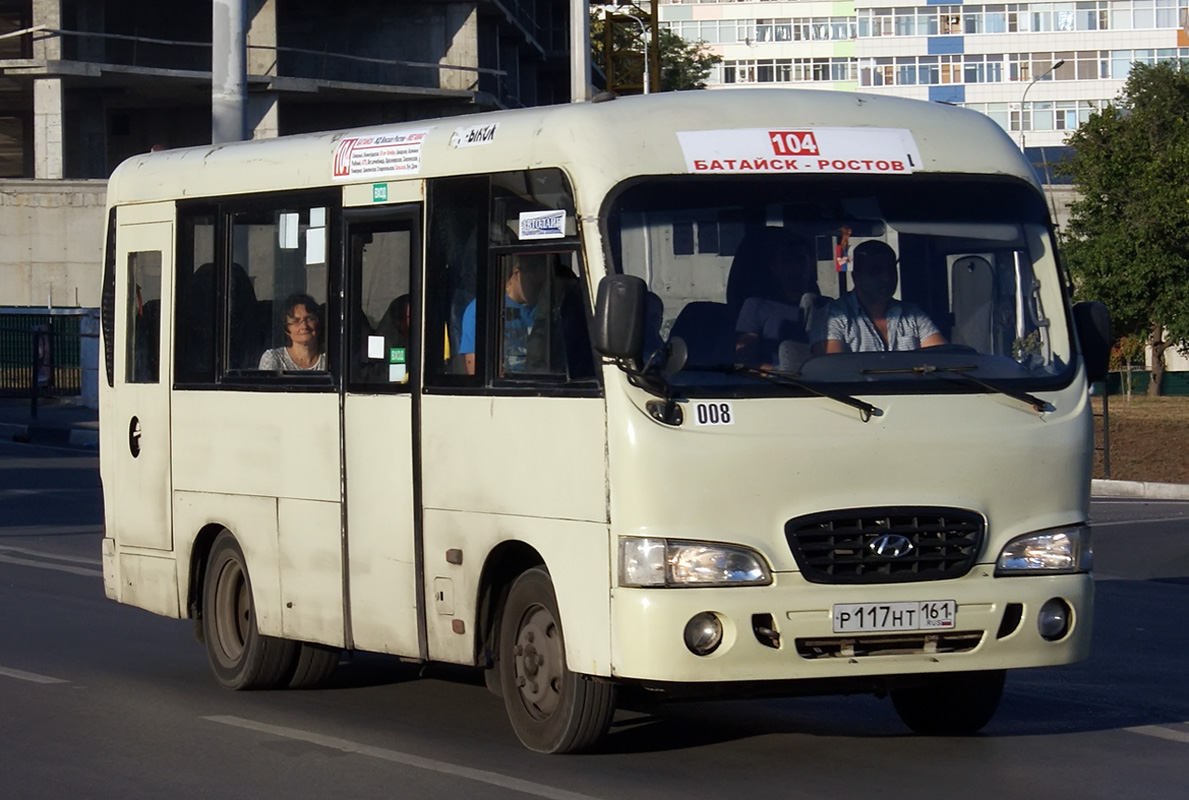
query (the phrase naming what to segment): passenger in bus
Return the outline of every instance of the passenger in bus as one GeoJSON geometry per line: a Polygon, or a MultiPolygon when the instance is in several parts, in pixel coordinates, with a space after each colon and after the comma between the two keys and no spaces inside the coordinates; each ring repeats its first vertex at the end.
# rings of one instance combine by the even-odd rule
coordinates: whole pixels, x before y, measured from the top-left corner
{"type": "Polygon", "coordinates": [[[375,328],[375,334],[385,337],[385,347],[409,347],[411,301],[410,295],[406,293],[399,296],[391,302],[375,328]]]}
{"type": "MultiPolygon", "coordinates": [[[[524,372],[536,368],[530,356],[530,342],[537,319],[538,301],[548,275],[546,259],[523,255],[515,255],[506,283],[503,313],[503,368],[505,372],[524,372]]],[[[472,300],[463,312],[459,349],[467,375],[475,374],[476,324],[476,301],[472,300]]]]}
{"type": "Polygon", "coordinates": [[[809,324],[819,297],[813,273],[815,261],[809,244],[781,228],[768,228],[758,254],[761,263],[754,267],[755,273],[766,285],[756,285],[765,292],[747,297],[742,304],[735,326],[735,362],[757,366],[772,365],[778,362],[778,352],[782,341],[801,342],[808,356],[809,324]]]}
{"type": "Polygon", "coordinates": [[[325,356],[322,350],[322,334],[319,305],[310,295],[297,293],[287,297],[284,303],[284,321],[282,333],[287,345],[265,351],[261,357],[258,369],[264,371],[282,372],[297,371],[322,371],[326,369],[325,356]]]}
{"type": "Polygon", "coordinates": [[[897,300],[893,296],[898,284],[897,259],[894,249],[882,241],[868,240],[858,245],[853,252],[853,291],[830,304],[816,327],[813,344],[814,354],[881,351],[904,351],[946,344],[946,340],[932,320],[915,304],[897,300]]]}

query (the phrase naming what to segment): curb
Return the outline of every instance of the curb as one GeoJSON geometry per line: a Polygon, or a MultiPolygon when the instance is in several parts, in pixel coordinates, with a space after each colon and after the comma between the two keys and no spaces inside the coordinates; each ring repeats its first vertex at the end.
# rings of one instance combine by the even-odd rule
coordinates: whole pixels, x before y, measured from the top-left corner
{"type": "Polygon", "coordinates": [[[1091,483],[1091,493],[1093,497],[1132,498],[1158,500],[1189,500],[1189,485],[1153,482],[1108,480],[1094,479],[1091,483]]]}

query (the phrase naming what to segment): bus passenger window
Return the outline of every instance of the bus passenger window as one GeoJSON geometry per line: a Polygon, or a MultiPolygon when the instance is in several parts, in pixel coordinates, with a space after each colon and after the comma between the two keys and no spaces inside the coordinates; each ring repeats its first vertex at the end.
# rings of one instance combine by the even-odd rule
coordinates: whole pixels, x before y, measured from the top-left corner
{"type": "Polygon", "coordinates": [[[488,216],[489,178],[475,177],[441,179],[430,182],[428,190],[429,214],[427,253],[426,313],[424,347],[427,381],[433,384],[457,385],[475,383],[470,377],[480,368],[485,338],[483,334],[484,310],[478,309],[476,326],[476,301],[480,294],[480,273],[485,269],[488,216]]]}
{"type": "Polygon", "coordinates": [[[213,383],[215,366],[216,310],[215,217],[209,207],[195,210],[181,209],[179,216],[174,338],[175,346],[174,369],[175,380],[182,384],[213,383]]]}
{"type": "Polygon", "coordinates": [[[127,307],[128,323],[126,377],[128,383],[157,383],[159,379],[159,358],[162,254],[157,251],[129,252],[128,261],[128,290],[127,307]]]}
{"type": "Polygon", "coordinates": [[[504,376],[548,375],[563,378],[591,377],[594,373],[580,281],[568,263],[573,253],[521,253],[501,258],[502,274],[506,276],[504,283],[504,306],[499,316],[501,335],[500,374],[504,376]]]}
{"type": "Polygon", "coordinates": [[[298,208],[243,211],[232,215],[232,260],[228,275],[227,308],[226,369],[229,374],[257,371],[288,373],[326,370],[326,333],[327,263],[326,208],[298,208]]]}
{"type": "Polygon", "coordinates": [[[349,225],[349,250],[348,333],[351,383],[372,389],[383,387],[393,390],[407,387],[411,378],[412,360],[412,301],[410,293],[412,268],[419,263],[419,210],[414,207],[390,212],[394,218],[380,221],[363,221],[349,225]]]}

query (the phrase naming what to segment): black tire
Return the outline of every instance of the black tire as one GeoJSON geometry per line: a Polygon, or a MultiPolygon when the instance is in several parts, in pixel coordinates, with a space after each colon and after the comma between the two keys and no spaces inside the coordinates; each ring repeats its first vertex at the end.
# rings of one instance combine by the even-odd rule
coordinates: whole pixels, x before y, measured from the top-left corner
{"type": "Polygon", "coordinates": [[[341,649],[320,644],[301,642],[299,647],[295,668],[287,686],[292,689],[313,689],[324,685],[336,670],[341,654],[341,649]]]}
{"type": "Polygon", "coordinates": [[[499,658],[497,664],[506,709],[514,731],[524,746],[533,751],[545,753],[571,753],[592,749],[607,732],[614,714],[616,695],[615,686],[572,673],[566,665],[563,632],[560,624],[556,598],[548,571],[539,567],[524,572],[513,584],[504,605],[498,640],[499,658]]]}
{"type": "Polygon", "coordinates": [[[206,652],[216,679],[225,687],[238,690],[272,688],[287,682],[292,676],[298,653],[297,642],[260,635],[257,629],[250,579],[242,551],[230,531],[224,531],[217,538],[212,548],[204,580],[203,603],[203,629],[206,652]]]}
{"type": "Polygon", "coordinates": [[[980,672],[948,673],[931,677],[923,684],[890,691],[893,704],[902,721],[917,734],[931,736],[961,736],[976,733],[992,719],[999,705],[1005,682],[1005,670],[980,672]]]}

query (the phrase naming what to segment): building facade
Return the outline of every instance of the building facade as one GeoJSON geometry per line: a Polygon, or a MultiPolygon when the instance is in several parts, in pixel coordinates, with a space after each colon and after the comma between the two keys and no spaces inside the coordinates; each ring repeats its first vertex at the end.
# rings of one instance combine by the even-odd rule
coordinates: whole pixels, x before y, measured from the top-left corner
{"type": "MultiPolygon", "coordinates": [[[[149,2],[142,0],[0,0],[0,273],[0,306],[98,306],[105,179],[125,157],[154,149],[206,144],[212,141],[213,8],[229,1],[149,2]]],[[[567,101],[569,97],[569,0],[340,0],[239,0],[246,10],[242,46],[246,51],[246,128],[256,138],[567,101]]]]}
{"type": "Polygon", "coordinates": [[[1022,144],[1037,163],[1050,157],[1038,150],[1059,147],[1069,132],[1119,93],[1133,63],[1189,57],[1189,36],[1186,31],[1189,0],[1089,0],[1007,3],[907,2],[893,6],[875,6],[869,2],[822,2],[815,0],[658,0],[660,23],[689,41],[704,40],[723,60],[710,80],[713,88],[759,83],[887,94],[962,105],[989,115],[1022,144]]]}

